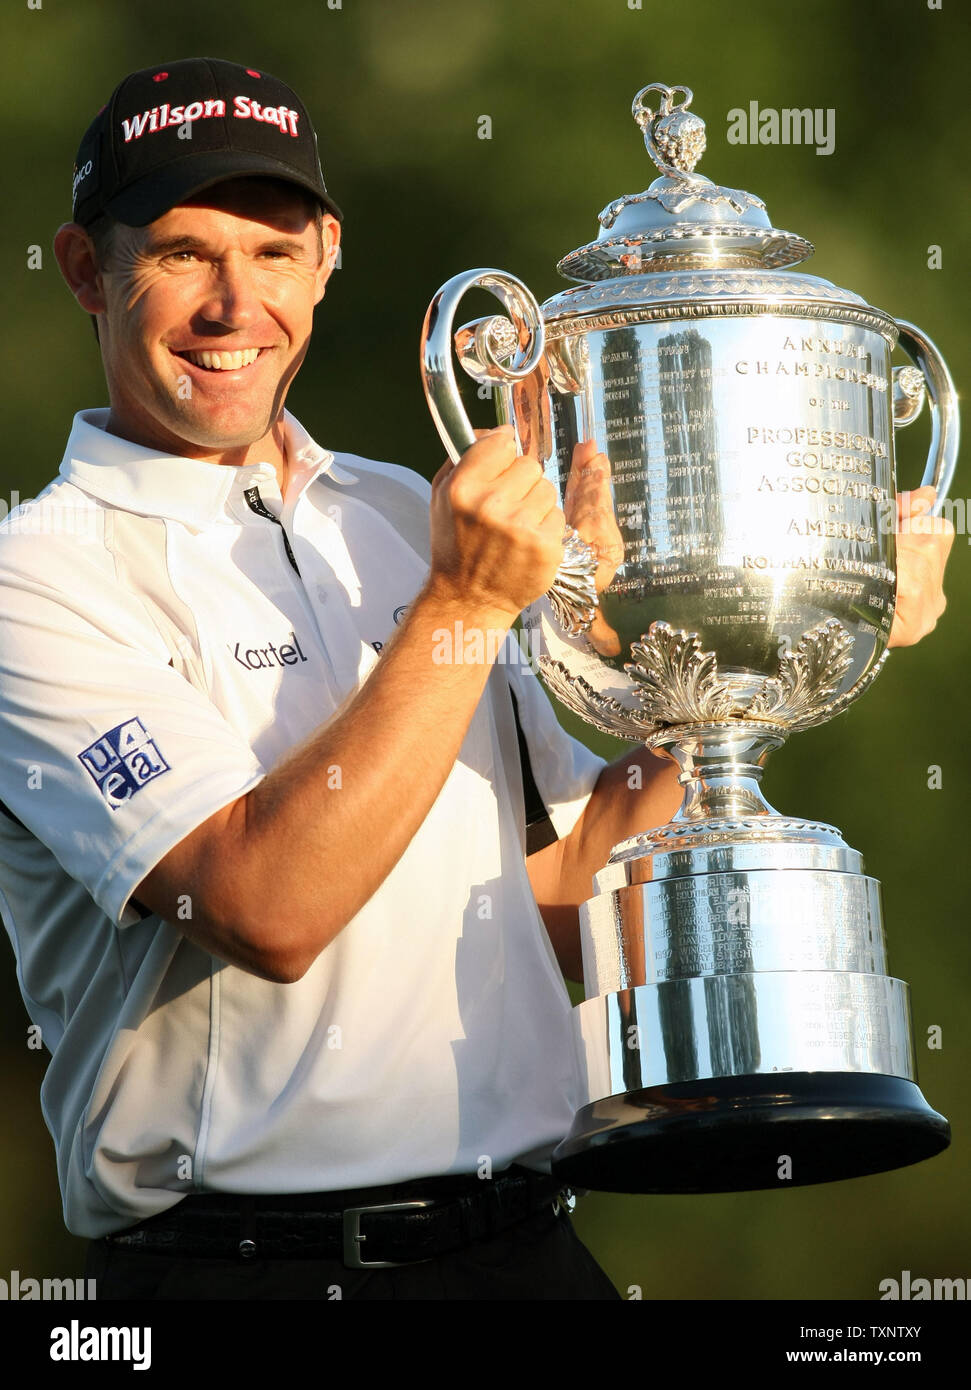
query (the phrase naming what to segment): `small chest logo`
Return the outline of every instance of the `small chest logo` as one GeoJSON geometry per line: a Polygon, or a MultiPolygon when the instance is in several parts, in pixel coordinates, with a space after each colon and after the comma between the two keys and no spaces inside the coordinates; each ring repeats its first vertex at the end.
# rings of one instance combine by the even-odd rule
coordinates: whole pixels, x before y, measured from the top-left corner
{"type": "Polygon", "coordinates": [[[235,661],[248,670],[269,669],[275,667],[295,665],[308,660],[302,649],[294,631],[289,632],[290,642],[277,645],[269,643],[264,647],[243,649],[241,641],[234,644],[226,644],[235,661]]]}
{"type": "Polygon", "coordinates": [[[171,769],[140,719],[133,718],[108,731],[77,756],[95,781],[111,809],[117,809],[150,781],[171,769]]]}

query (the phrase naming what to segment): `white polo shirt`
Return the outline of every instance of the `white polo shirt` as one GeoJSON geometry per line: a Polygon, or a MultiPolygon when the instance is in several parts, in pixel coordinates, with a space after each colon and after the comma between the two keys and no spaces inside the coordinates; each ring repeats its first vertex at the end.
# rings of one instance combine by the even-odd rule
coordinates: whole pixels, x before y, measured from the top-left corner
{"type": "MultiPolygon", "coordinates": [[[[78,414],[57,479],[0,524],[0,909],[14,948],[25,1006],[52,1055],[40,1097],[55,1144],[66,1226],[77,1235],[96,1239],[163,1210],[191,1191],[300,1192],[370,1186],[475,1169],[487,1155],[495,1172],[518,1160],[544,1170],[578,1103],[569,1000],[524,869],[523,788],[509,688],[514,692],[536,782],[558,835],[570,831],[604,763],[561,729],[537,680],[521,662],[496,663],[449,778],[408,848],[380,888],[296,984],[271,983],[209,955],[171,924],[132,903],[133,890],[169,850],[210,815],[255,787],[286,752],[328,721],[380,660],[379,650],[428,573],[417,532],[427,524],[429,484],[407,469],[320,449],[288,415],[288,453],[294,468],[284,505],[270,463],[233,468],[159,454],[105,433],[106,409],[78,414]]],[[[274,882],[263,886],[265,915],[274,917],[274,882]]],[[[407,781],[386,790],[405,804],[407,781]]]]}

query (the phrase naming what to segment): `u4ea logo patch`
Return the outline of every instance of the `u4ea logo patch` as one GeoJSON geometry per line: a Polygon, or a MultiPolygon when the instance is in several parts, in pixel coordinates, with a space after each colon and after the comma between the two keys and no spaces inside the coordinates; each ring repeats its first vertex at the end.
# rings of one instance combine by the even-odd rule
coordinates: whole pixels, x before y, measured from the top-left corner
{"type": "Polygon", "coordinates": [[[108,731],[77,756],[95,781],[110,807],[116,809],[127,801],[147,783],[171,769],[139,718],[133,718],[108,731]]]}

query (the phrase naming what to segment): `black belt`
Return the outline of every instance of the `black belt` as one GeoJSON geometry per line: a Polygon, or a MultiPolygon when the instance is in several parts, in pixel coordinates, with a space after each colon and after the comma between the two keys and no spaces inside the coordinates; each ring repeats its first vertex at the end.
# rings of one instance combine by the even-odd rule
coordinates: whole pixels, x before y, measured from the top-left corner
{"type": "Polygon", "coordinates": [[[558,1214],[576,1204],[570,1189],[556,1180],[518,1165],[485,1180],[465,1175],[443,1176],[390,1186],[328,1193],[256,1195],[202,1193],[186,1195],[175,1207],[103,1240],[110,1247],[161,1254],[241,1259],[268,1258],[339,1258],[349,1268],[380,1268],[425,1261],[495,1235],[546,1208],[558,1214]]]}

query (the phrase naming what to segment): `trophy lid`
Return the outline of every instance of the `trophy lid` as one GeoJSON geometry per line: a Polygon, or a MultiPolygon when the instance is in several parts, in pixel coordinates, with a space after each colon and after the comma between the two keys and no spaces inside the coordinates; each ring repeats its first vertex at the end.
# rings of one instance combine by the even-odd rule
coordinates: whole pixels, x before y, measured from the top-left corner
{"type": "Polygon", "coordinates": [[[632,103],[632,116],[643,132],[646,147],[661,174],[646,191],[614,199],[599,215],[601,229],[597,239],[563,257],[556,268],[565,278],[588,283],[660,270],[739,268],[774,269],[803,261],[813,254],[814,245],[798,235],[773,228],[762,201],[750,193],[716,184],[693,171],[706,147],[705,123],[688,108],[694,96],[689,88],[653,83],[640,90],[632,103]],[[644,101],[653,92],[661,95],[655,110],[644,101]]]}

